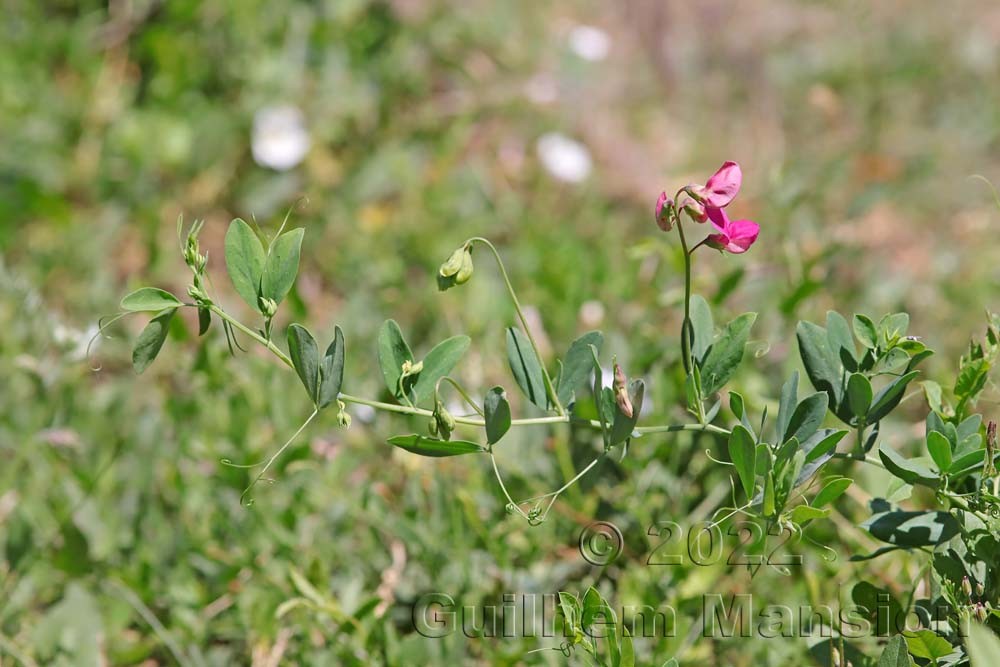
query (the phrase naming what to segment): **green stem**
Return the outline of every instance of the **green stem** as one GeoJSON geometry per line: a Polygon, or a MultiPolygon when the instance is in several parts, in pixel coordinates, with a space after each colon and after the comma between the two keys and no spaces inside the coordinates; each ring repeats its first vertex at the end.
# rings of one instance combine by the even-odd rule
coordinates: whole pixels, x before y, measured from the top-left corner
{"type": "Polygon", "coordinates": [[[676,214],[675,219],[683,254],[685,275],[684,313],[681,336],[683,363],[686,374],[691,374],[691,359],[692,327],[690,317],[691,283],[691,259],[680,215],[676,214]]]}
{"type": "MultiPolygon", "coordinates": [[[[339,399],[347,403],[363,405],[384,411],[414,416],[433,417],[433,411],[420,408],[373,400],[344,393],[340,393],[339,399]]],[[[208,307],[219,317],[265,347],[290,368],[294,367],[289,357],[271,341],[267,340],[241,323],[216,305],[212,305],[208,307]]],[[[638,433],[645,434],[686,431],[703,431],[729,436],[730,430],[708,424],[674,424],[635,428],[638,433]]],[[[566,423],[571,422],[585,424],[595,428],[600,428],[600,422],[596,420],[578,420],[567,414],[563,415],[511,420],[511,426],[525,426],[566,423]]],[[[485,427],[485,419],[470,417],[455,417],[456,423],[477,427],[485,427]]]]}
{"type": "Polygon", "coordinates": [[[557,395],[537,344],[533,336],[522,308],[504,266],[501,256],[493,244],[487,239],[480,237],[472,237],[466,241],[466,244],[481,243],[489,248],[498,264],[499,270],[524,331],[535,354],[539,361],[543,376],[543,380],[549,399],[560,416],[565,416],[565,410],[557,395]]]}

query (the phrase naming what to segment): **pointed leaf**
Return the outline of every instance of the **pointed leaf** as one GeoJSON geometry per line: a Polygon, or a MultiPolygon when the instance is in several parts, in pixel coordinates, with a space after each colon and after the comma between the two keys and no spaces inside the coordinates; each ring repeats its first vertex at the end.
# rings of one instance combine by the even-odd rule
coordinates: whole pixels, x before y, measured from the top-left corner
{"type": "Polygon", "coordinates": [[[292,324],[288,327],[287,338],[290,358],[296,371],[312,402],[318,405],[319,395],[320,371],[320,362],[317,344],[311,333],[304,327],[298,324],[292,324]]]}
{"type": "Polygon", "coordinates": [[[511,423],[511,412],[504,388],[497,386],[489,390],[484,400],[485,428],[488,442],[493,445],[500,440],[510,427],[511,423]]]}
{"type": "Polygon", "coordinates": [[[702,385],[702,396],[706,398],[720,390],[729,380],[737,370],[742,360],[746,344],[753,324],[756,318],[756,313],[745,313],[727,324],[709,350],[700,369],[702,385]]]}
{"type": "Polygon", "coordinates": [[[785,435],[792,415],[797,405],[798,397],[798,383],[799,375],[798,371],[794,371],[789,378],[782,386],[779,404],[779,409],[776,424],[776,434],[778,442],[784,442],[786,439],[785,435]]]}
{"type": "Polygon", "coordinates": [[[843,394],[843,369],[842,362],[830,348],[828,335],[826,330],[810,322],[800,321],[797,327],[797,337],[801,358],[808,377],[816,390],[826,392],[829,397],[829,405],[835,409],[840,405],[843,394]]]}
{"type": "Polygon", "coordinates": [[[418,405],[432,398],[437,381],[451,372],[468,349],[470,344],[470,338],[464,334],[446,339],[434,347],[423,360],[423,367],[413,387],[413,404],[418,405]]]}
{"type": "Polygon", "coordinates": [[[905,459],[892,449],[884,446],[879,447],[879,455],[886,469],[895,476],[909,484],[919,484],[933,488],[937,488],[940,483],[940,477],[929,468],[916,462],[905,459]]]}
{"type": "Polygon", "coordinates": [[[150,287],[143,287],[125,296],[120,303],[121,309],[133,312],[158,312],[168,308],[176,308],[184,305],[179,299],[169,292],[158,288],[150,287]]]}
{"type": "Polygon", "coordinates": [[[136,373],[140,374],[144,372],[157,356],[167,336],[169,329],[169,325],[177,309],[172,307],[162,311],[153,317],[137,338],[133,347],[132,357],[133,367],[136,373]]]}
{"type": "Polygon", "coordinates": [[[907,386],[910,382],[921,373],[918,371],[911,371],[893,381],[892,383],[881,390],[873,399],[871,408],[868,415],[868,423],[874,423],[879,421],[892,411],[901,401],[907,386]]]}
{"type": "Polygon", "coordinates": [[[828,482],[815,497],[811,503],[813,507],[823,507],[833,502],[843,494],[849,488],[852,483],[851,478],[837,478],[828,482]]]}
{"type": "Polygon", "coordinates": [[[603,343],[603,334],[598,331],[591,331],[578,338],[572,343],[563,360],[563,365],[556,392],[560,400],[566,406],[573,401],[574,393],[588,377],[593,368],[593,362],[589,345],[593,345],[599,353],[603,343]]]}
{"type": "Polygon", "coordinates": [[[280,304],[294,283],[298,272],[301,245],[305,229],[297,228],[281,235],[272,243],[268,251],[261,280],[260,295],[264,298],[272,299],[276,304],[280,304]]]}
{"type": "Polygon", "coordinates": [[[548,404],[541,365],[526,335],[517,328],[509,327],[506,335],[508,359],[511,370],[518,385],[532,403],[544,410],[548,410],[548,404]]]}
{"type": "Polygon", "coordinates": [[[927,434],[926,441],[928,450],[932,459],[942,473],[949,471],[952,465],[952,452],[951,445],[946,436],[936,431],[933,431],[927,434]]]}
{"type": "Polygon", "coordinates": [[[250,226],[238,217],[231,222],[226,234],[224,245],[227,270],[237,292],[246,303],[256,311],[261,312],[258,298],[265,261],[265,252],[260,240],[250,226]]]}
{"type": "Polygon", "coordinates": [[[828,403],[828,394],[817,392],[803,399],[795,409],[789,421],[784,437],[785,441],[796,437],[801,443],[806,441],[815,434],[825,419],[828,403]]]}
{"type": "Polygon", "coordinates": [[[340,392],[342,384],[345,359],[345,342],[343,332],[339,326],[335,326],[335,332],[334,339],[327,348],[320,369],[320,386],[319,386],[317,407],[323,409],[336,400],[340,392]]]}
{"type": "Polygon", "coordinates": [[[854,373],[848,378],[847,391],[848,404],[854,416],[860,419],[865,418],[871,406],[873,399],[873,390],[870,382],[867,377],[860,373],[854,373]]]}
{"type": "Polygon", "coordinates": [[[706,353],[713,344],[714,334],[714,323],[711,311],[707,302],[700,295],[692,295],[690,303],[690,318],[694,334],[694,338],[691,351],[698,365],[704,363],[706,353]]]}
{"type": "Polygon", "coordinates": [[[744,490],[748,498],[753,498],[755,487],[756,461],[756,447],[752,434],[740,424],[733,428],[729,440],[729,449],[730,457],[735,467],[744,490]]]}
{"type": "Polygon", "coordinates": [[[399,387],[403,363],[408,361],[413,363],[413,356],[397,323],[391,319],[385,321],[381,327],[377,336],[377,349],[378,359],[382,374],[389,392],[399,400],[403,399],[399,387]]]}
{"type": "Polygon", "coordinates": [[[828,336],[828,341],[831,349],[844,366],[850,370],[857,370],[857,354],[850,326],[840,314],[832,310],[827,313],[826,325],[828,336]]]}
{"type": "Polygon", "coordinates": [[[878,340],[877,331],[875,325],[871,319],[864,315],[856,314],[853,320],[853,328],[854,334],[864,347],[870,349],[876,349],[878,340]]]}

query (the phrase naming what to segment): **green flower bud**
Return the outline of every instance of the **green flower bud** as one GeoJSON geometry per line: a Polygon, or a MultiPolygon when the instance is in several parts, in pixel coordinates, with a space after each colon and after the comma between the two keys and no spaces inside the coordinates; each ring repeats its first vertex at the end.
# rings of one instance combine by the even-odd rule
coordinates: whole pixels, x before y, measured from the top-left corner
{"type": "Polygon", "coordinates": [[[337,419],[339,426],[345,429],[350,428],[352,421],[350,414],[346,412],[346,406],[342,401],[338,400],[338,410],[337,419]]]}
{"type": "Polygon", "coordinates": [[[454,276],[462,269],[464,261],[464,255],[466,251],[464,247],[454,251],[446,262],[442,264],[439,270],[440,277],[450,277],[454,276]]]}
{"type": "Polygon", "coordinates": [[[450,438],[451,432],[454,431],[456,424],[454,417],[449,413],[442,402],[438,400],[435,407],[434,414],[434,420],[438,431],[442,438],[446,440],[450,438]]]}
{"type": "Polygon", "coordinates": [[[966,575],[961,582],[961,587],[962,591],[966,597],[971,597],[972,593],[972,587],[970,579],[966,575]]]}
{"type": "Polygon", "coordinates": [[[985,589],[983,584],[977,582],[975,589],[977,597],[982,597],[985,593],[985,589]]]}
{"type": "Polygon", "coordinates": [[[273,318],[277,311],[277,303],[272,299],[264,297],[260,297],[259,300],[262,314],[268,319],[273,318]]]}
{"type": "Polygon", "coordinates": [[[437,279],[439,290],[444,291],[452,287],[466,283],[471,278],[474,269],[470,246],[466,245],[455,250],[448,259],[439,269],[437,279]]]}

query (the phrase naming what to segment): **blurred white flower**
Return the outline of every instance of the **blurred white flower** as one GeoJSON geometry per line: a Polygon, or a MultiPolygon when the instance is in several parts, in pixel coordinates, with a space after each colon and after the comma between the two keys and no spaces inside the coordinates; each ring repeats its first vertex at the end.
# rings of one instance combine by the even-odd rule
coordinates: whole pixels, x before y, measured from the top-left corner
{"type": "Polygon", "coordinates": [[[594,62],[604,60],[610,51],[611,41],[609,35],[601,29],[592,26],[580,25],[573,28],[569,35],[569,44],[573,52],[582,59],[594,62]]]}
{"type": "Polygon", "coordinates": [[[310,148],[310,136],[304,124],[304,119],[300,110],[294,106],[283,105],[263,108],[256,112],[253,123],[251,146],[254,159],[259,165],[280,171],[291,169],[302,161],[310,148]]]}
{"type": "Polygon", "coordinates": [[[556,178],[562,181],[573,183],[584,181],[589,175],[592,169],[592,160],[589,152],[584,145],[559,133],[547,133],[538,139],[536,147],[539,158],[547,171],[556,178]]]}

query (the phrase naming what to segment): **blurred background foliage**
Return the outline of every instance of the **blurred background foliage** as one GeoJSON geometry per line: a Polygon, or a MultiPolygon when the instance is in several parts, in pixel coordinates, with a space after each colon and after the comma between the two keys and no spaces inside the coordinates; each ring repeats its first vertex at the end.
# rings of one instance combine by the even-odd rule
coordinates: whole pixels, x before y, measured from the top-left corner
{"type": "MultiPolygon", "coordinates": [[[[447,592],[461,605],[500,605],[502,593],[578,592],[595,583],[616,606],[642,604],[677,608],[676,637],[636,641],[642,665],[680,654],[682,665],[802,665],[807,640],[709,640],[698,637],[702,594],[754,592],[764,604],[835,604],[862,575],[896,588],[919,578],[920,559],[907,556],[849,565],[845,557],[872,544],[852,523],[884,478],[844,466],[860,482],[813,538],[838,554],[802,542],[807,565],[790,577],[766,571],[753,577],[729,567],[650,567],[648,525],[668,518],[689,525],[728,499],[727,473],[704,456],[722,447],[714,438],[670,435],[637,440],[622,465],[605,465],[557,505],[551,520],[535,529],[508,515],[490,472],[481,461],[430,461],[391,451],[384,437],[426,425],[358,411],[347,433],[328,415],[310,427],[249,511],[237,504],[248,475],[218,462],[261,460],[309,413],[295,377],[256,350],[232,360],[218,331],[203,345],[191,319],[179,320],[167,348],[146,376],[133,376],[127,347],[143,323],[128,319],[85,360],[86,342],[127,289],[153,283],[183,295],[188,278],[177,251],[176,220],[201,218],[216,292],[233,312],[241,312],[222,263],[222,238],[231,217],[252,218],[273,233],[286,213],[307,231],[300,279],[281,318],[309,323],[325,339],[337,322],[348,336],[347,392],[380,395],[372,336],[383,318],[397,319],[419,355],[445,336],[466,331],[475,341],[458,374],[477,393],[508,379],[502,329],[514,321],[495,269],[480,258],[471,284],[442,295],[434,288],[433,270],[469,235],[484,235],[499,245],[546,349],[559,354],[579,332],[600,327],[631,375],[644,375],[655,410],[646,420],[680,420],[677,335],[682,291],[679,249],[653,225],[651,206],[660,190],[703,180],[726,158],[743,164],[745,189],[730,211],[762,223],[761,241],[743,258],[699,251],[695,290],[717,303],[718,318],[757,309],[752,361],[735,382],[757,408],[773,403],[782,374],[798,365],[792,333],[797,318],[822,321],[824,312],[911,312],[911,330],[940,352],[928,366],[932,377],[952,367],[997,289],[996,208],[987,187],[969,174],[1000,179],[1000,8],[989,2],[675,2],[344,0],[275,3],[258,0],[6,1],[0,37],[0,664],[484,664],[565,664],[551,639],[423,638],[412,630],[411,605],[425,591],[447,592]],[[575,548],[581,527],[600,517],[625,530],[626,554],[606,570],[589,566],[575,548]]],[[[517,497],[555,488],[594,451],[591,433],[521,429],[497,448],[517,497]]],[[[924,410],[917,395],[895,427],[901,439],[918,432],[924,410]]]]}

